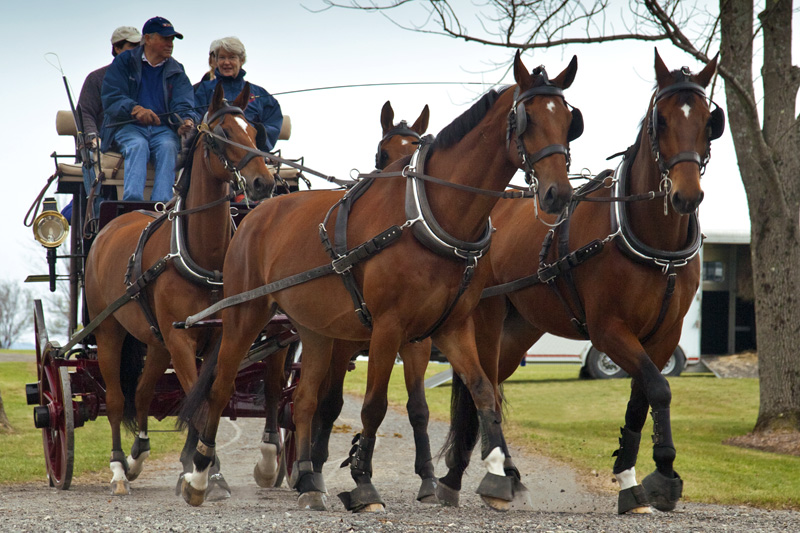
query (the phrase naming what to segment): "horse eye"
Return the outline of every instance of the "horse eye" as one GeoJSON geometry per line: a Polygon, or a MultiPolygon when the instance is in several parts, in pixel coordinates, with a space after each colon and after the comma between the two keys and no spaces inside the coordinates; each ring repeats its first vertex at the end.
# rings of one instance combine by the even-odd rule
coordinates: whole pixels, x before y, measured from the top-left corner
{"type": "Polygon", "coordinates": [[[664,129],[666,126],[666,121],[662,115],[658,114],[657,117],[657,125],[658,129],[664,129]]]}

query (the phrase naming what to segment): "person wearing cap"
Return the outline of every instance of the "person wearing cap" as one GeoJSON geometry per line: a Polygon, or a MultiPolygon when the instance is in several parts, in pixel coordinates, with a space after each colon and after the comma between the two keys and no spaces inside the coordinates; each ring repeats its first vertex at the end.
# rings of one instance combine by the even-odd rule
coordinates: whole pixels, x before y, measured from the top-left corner
{"type": "MultiPolygon", "coordinates": [[[[105,74],[111,64],[108,64],[90,73],[86,78],[81,89],[76,110],[80,115],[82,122],[84,137],[80,142],[86,142],[86,146],[79,146],[78,157],[82,162],[81,153],[85,147],[91,150],[96,148],[100,129],[103,119],[103,108],[101,98],[101,88],[105,74]]],[[[111,37],[112,51],[112,58],[125,51],[137,47],[142,37],[137,28],[129,26],[122,26],[115,29],[111,37]]],[[[85,164],[82,169],[85,189],[88,196],[95,177],[94,167],[85,164]]],[[[101,198],[97,196],[94,205],[94,215],[96,216],[101,198]]]]}
{"type": "Polygon", "coordinates": [[[165,202],[173,197],[172,189],[175,177],[175,165],[180,143],[179,136],[190,132],[199,118],[195,111],[192,86],[181,64],[172,58],[173,40],[183,38],[164,17],[153,17],[145,23],[142,30],[143,40],[141,45],[118,55],[111,64],[103,81],[102,100],[105,111],[102,132],[104,151],[116,145],[125,158],[125,178],[123,200],[143,201],[148,160],[152,160],[155,167],[155,180],[150,200],[165,202]]]}
{"type": "MultiPolygon", "coordinates": [[[[201,82],[195,90],[195,102],[198,113],[204,114],[207,110],[217,84],[222,84],[225,98],[229,101],[235,100],[241,92],[245,84],[244,78],[246,73],[242,66],[246,60],[246,52],[243,44],[237,37],[226,37],[212,42],[212,52],[216,59],[215,79],[201,82]]],[[[278,138],[283,121],[283,117],[280,106],[276,99],[263,88],[251,83],[250,88],[250,101],[244,110],[245,118],[258,129],[262,130],[267,134],[258,136],[259,144],[258,148],[265,151],[272,150],[278,138]]]]}

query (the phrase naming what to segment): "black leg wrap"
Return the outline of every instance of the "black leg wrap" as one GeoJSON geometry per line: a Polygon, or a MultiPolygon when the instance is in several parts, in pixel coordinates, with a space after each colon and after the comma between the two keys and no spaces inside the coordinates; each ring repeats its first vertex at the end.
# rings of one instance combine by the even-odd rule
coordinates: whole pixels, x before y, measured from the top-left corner
{"type": "Polygon", "coordinates": [[[478,415],[481,439],[481,458],[485,459],[494,448],[503,446],[503,441],[501,423],[501,418],[494,410],[479,410],[478,415]]]}
{"type": "Polygon", "coordinates": [[[198,441],[193,460],[194,465],[198,471],[202,471],[208,468],[213,462],[215,455],[215,443],[205,443],[201,437],[198,441]]]}
{"type": "Polygon", "coordinates": [[[372,458],[376,441],[376,437],[363,437],[360,433],[355,435],[352,441],[353,445],[346,460],[341,463],[340,467],[345,467],[349,465],[351,470],[351,475],[356,482],[369,481],[372,474],[372,458]]]}
{"type": "Polygon", "coordinates": [[[423,478],[419,491],[417,495],[416,500],[423,503],[438,503],[438,499],[436,496],[436,492],[438,483],[435,477],[423,478]]]}
{"type": "Polygon", "coordinates": [[[296,461],[292,473],[293,478],[297,476],[290,484],[293,487],[301,494],[309,492],[326,492],[326,489],[322,473],[314,472],[311,461],[296,461]]]}
{"type": "Polygon", "coordinates": [[[476,493],[482,496],[486,496],[503,500],[509,502],[513,500],[513,487],[514,477],[501,476],[491,473],[487,473],[482,480],[477,489],[476,493]]]}
{"type": "Polygon", "coordinates": [[[613,469],[613,474],[618,474],[635,466],[638,455],[641,437],[641,433],[632,431],[626,427],[620,429],[621,433],[619,440],[619,449],[612,454],[616,459],[613,469]]]}
{"type": "Polygon", "coordinates": [[[619,492],[618,501],[618,514],[624,514],[633,509],[640,507],[644,507],[649,505],[649,501],[646,492],[642,486],[643,485],[636,485],[634,486],[619,492]]]}
{"type": "Polygon", "coordinates": [[[110,462],[118,462],[122,464],[125,473],[127,474],[129,470],[129,467],[125,453],[121,450],[112,450],[111,459],[110,457],[110,462]]]}
{"type": "Polygon", "coordinates": [[[674,510],[678,501],[682,495],[683,481],[677,473],[673,471],[674,477],[670,478],[666,477],[657,470],[650,474],[641,482],[652,505],[660,511],[670,511],[674,510]]]}
{"type": "Polygon", "coordinates": [[[149,438],[141,438],[138,436],[135,437],[133,445],[131,449],[131,457],[136,460],[142,453],[150,451],[150,442],[149,438]]]}
{"type": "Polygon", "coordinates": [[[671,478],[673,473],[673,465],[676,454],[672,438],[670,415],[670,408],[665,409],[652,410],[653,424],[653,458],[659,472],[667,478],[671,478]]]}
{"type": "Polygon", "coordinates": [[[415,473],[424,479],[429,478],[434,476],[434,470],[432,460],[429,437],[426,431],[418,431],[414,429],[414,437],[416,454],[415,459],[415,473]]]}

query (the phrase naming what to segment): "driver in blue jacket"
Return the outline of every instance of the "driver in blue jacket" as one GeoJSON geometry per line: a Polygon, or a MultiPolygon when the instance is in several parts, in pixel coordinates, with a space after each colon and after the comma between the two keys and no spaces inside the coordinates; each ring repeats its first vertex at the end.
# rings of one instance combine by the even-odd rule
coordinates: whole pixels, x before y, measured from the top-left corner
{"type": "Polygon", "coordinates": [[[143,40],[141,45],[118,55],[111,64],[103,81],[102,100],[104,111],[102,136],[104,152],[116,145],[125,158],[124,191],[123,200],[143,201],[148,160],[152,160],[155,167],[155,181],[150,200],[163,202],[172,198],[177,155],[180,147],[179,135],[190,133],[199,117],[194,110],[194,99],[192,86],[181,64],[172,58],[173,40],[183,38],[166,18],[154,17],[146,22],[142,30],[143,40]]]}
{"type": "MultiPolygon", "coordinates": [[[[233,101],[241,92],[245,83],[244,77],[246,73],[242,66],[246,60],[246,52],[243,44],[237,37],[226,37],[213,42],[211,52],[214,56],[216,61],[215,79],[200,82],[195,91],[195,100],[196,108],[200,114],[204,114],[207,110],[217,84],[222,83],[225,98],[229,101],[233,101]]],[[[259,149],[266,151],[272,150],[278,139],[283,121],[283,117],[280,106],[276,99],[263,88],[251,83],[250,100],[244,112],[246,119],[258,129],[262,129],[267,135],[259,135],[259,149]]]]}

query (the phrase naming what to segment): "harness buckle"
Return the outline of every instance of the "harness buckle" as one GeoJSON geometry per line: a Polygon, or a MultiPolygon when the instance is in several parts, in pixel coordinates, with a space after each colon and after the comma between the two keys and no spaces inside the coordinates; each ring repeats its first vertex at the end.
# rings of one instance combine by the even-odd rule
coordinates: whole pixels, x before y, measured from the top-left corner
{"type": "Polygon", "coordinates": [[[350,263],[345,266],[345,268],[341,268],[341,264],[345,262],[344,260],[347,259],[347,256],[341,256],[331,262],[332,267],[335,273],[341,275],[347,272],[352,269],[354,263],[350,263]]]}

